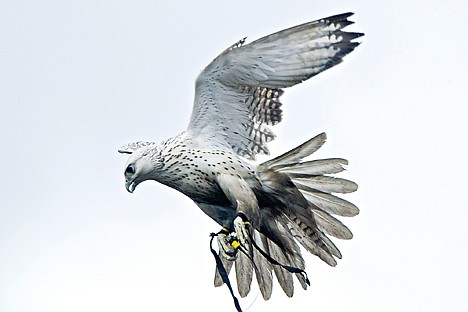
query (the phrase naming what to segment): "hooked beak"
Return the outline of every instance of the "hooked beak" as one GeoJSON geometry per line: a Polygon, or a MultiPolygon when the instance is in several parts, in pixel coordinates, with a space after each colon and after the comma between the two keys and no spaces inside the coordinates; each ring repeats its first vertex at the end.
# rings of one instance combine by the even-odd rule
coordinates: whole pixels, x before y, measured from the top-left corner
{"type": "Polygon", "coordinates": [[[128,192],[133,193],[133,192],[135,189],[136,185],[134,181],[128,180],[127,180],[125,184],[125,186],[128,192]]]}

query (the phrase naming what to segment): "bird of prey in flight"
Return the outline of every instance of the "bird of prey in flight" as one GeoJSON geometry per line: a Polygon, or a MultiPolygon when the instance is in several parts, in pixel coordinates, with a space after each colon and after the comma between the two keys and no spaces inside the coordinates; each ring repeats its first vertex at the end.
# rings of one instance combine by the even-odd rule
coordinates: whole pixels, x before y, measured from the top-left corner
{"type": "MultiPolygon", "coordinates": [[[[302,82],[340,63],[344,57],[360,44],[354,40],[364,34],[342,30],[353,22],[347,20],[353,13],[346,13],[302,24],[267,36],[245,45],[245,38],[228,48],[217,57],[196,78],[194,104],[190,122],[186,130],[174,137],[158,143],[141,141],[127,144],[119,149],[120,153],[131,154],[124,172],[126,189],[132,193],[139,184],[147,180],[154,180],[173,188],[191,198],[199,208],[223,228],[217,235],[219,257],[227,273],[235,266],[238,292],[242,298],[249,293],[254,274],[264,299],[268,300],[272,293],[274,275],[287,296],[292,296],[294,291],[293,280],[295,275],[303,288],[307,288],[307,280],[302,273],[288,271],[285,267],[305,268],[300,246],[331,266],[335,266],[342,255],[329,236],[341,239],[352,239],[352,233],[336,216],[348,217],[357,215],[359,211],[356,206],[332,193],[348,193],[357,190],[357,183],[331,176],[344,170],[347,160],[340,158],[309,160],[305,159],[324,145],[327,136],[323,133],[280,156],[259,164],[252,162],[257,154],[269,154],[267,143],[276,138],[270,128],[282,121],[282,106],[280,99],[284,89],[302,82]],[[270,258],[284,266],[273,263],[270,258]]],[[[224,282],[218,266],[215,275],[215,285],[220,287],[224,282]]]]}

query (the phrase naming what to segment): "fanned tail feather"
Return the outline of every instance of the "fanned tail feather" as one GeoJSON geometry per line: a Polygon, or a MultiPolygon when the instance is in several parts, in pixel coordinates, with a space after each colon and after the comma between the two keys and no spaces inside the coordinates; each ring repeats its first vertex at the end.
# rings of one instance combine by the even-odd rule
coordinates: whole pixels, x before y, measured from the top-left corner
{"type": "Polygon", "coordinates": [[[333,253],[329,249],[326,244],[323,240],[318,229],[312,229],[303,223],[297,218],[293,218],[289,223],[290,229],[293,235],[307,251],[317,256],[322,260],[331,266],[336,266],[336,261],[333,257],[333,253]]]}
{"type": "Polygon", "coordinates": [[[312,212],[313,212],[316,223],[319,229],[328,234],[340,239],[351,239],[353,236],[350,230],[340,221],[329,214],[319,209],[312,208],[312,212]]]}
{"type": "Polygon", "coordinates": [[[348,161],[344,159],[338,158],[332,158],[330,159],[326,159],[309,161],[291,164],[279,165],[274,166],[275,170],[276,170],[289,175],[297,174],[314,175],[333,174],[341,172],[345,170],[345,166],[348,165],[348,161]]]}
{"type": "MultiPolygon", "coordinates": [[[[229,275],[230,272],[234,263],[234,261],[231,261],[226,259],[220,255],[219,255],[222,262],[224,268],[227,274],[229,275]]],[[[217,287],[223,286],[224,282],[218,269],[218,267],[216,267],[214,282],[214,286],[217,287]]]]}
{"type": "MultiPolygon", "coordinates": [[[[257,249],[253,248],[253,252],[254,268],[256,278],[258,282],[259,287],[264,300],[268,300],[271,296],[272,292],[273,280],[273,270],[272,266],[260,253],[257,249]]],[[[252,237],[260,248],[265,251],[268,243],[266,237],[254,229],[252,237]]]]}
{"type": "Polygon", "coordinates": [[[268,168],[277,171],[281,170],[275,170],[276,167],[281,168],[280,165],[295,165],[301,161],[301,160],[317,151],[326,141],[326,133],[322,133],[295,148],[275,158],[265,162],[260,165],[259,168],[268,168]]]}
{"type": "MultiPolygon", "coordinates": [[[[342,255],[328,235],[341,239],[351,239],[354,235],[343,223],[332,215],[348,217],[358,215],[359,209],[353,204],[332,194],[333,193],[349,193],[357,190],[357,184],[348,180],[329,176],[343,171],[348,163],[346,159],[336,158],[305,161],[302,160],[314,153],[325,143],[326,135],[322,133],[282,155],[259,165],[257,169],[263,190],[255,190],[259,203],[261,215],[257,228],[251,228],[252,237],[263,252],[283,265],[294,267],[303,270],[305,266],[298,243],[311,253],[317,256],[330,266],[335,266],[342,255]]],[[[243,298],[249,293],[254,271],[263,298],[267,300],[272,296],[273,272],[285,294],[290,298],[294,293],[293,275],[295,275],[303,288],[307,290],[307,283],[303,274],[290,272],[282,267],[271,263],[249,243],[244,249],[249,256],[239,251],[235,263],[239,295],[243,298]]],[[[215,286],[222,286],[222,280],[217,271],[215,278],[215,286]]],[[[232,268],[232,261],[223,260],[227,272],[232,268]]]]}
{"type": "MultiPolygon", "coordinates": [[[[255,276],[264,300],[269,300],[272,294],[273,278],[273,271],[278,282],[285,293],[288,297],[292,297],[294,292],[294,286],[292,274],[280,266],[271,264],[259,251],[250,244],[243,246],[243,251],[238,251],[235,261],[230,260],[220,257],[227,274],[231,271],[233,264],[235,265],[238,290],[240,296],[245,297],[249,293],[252,280],[252,272],[255,271],[255,276]]],[[[280,263],[286,265],[299,268],[304,269],[304,261],[300,255],[300,251],[291,234],[287,235],[290,243],[294,244],[294,249],[293,256],[284,249],[280,247],[264,235],[252,228],[252,236],[259,248],[266,254],[280,263]]],[[[216,287],[222,286],[224,283],[217,267],[216,269],[214,283],[216,287]]],[[[307,289],[307,284],[302,274],[296,273],[297,278],[304,289],[307,289]]]]}
{"type": "MultiPolygon", "coordinates": [[[[260,173],[265,175],[265,180],[270,192],[276,194],[281,197],[280,201],[286,205],[279,213],[281,215],[276,217],[276,221],[280,226],[287,225],[280,235],[290,234],[309,252],[317,256],[331,266],[337,265],[336,258],[341,259],[342,254],[333,242],[327,235],[342,239],[351,239],[354,235],[342,222],[331,215],[344,216],[356,216],[360,210],[353,204],[332,194],[333,193],[350,193],[356,191],[358,187],[356,183],[345,179],[329,176],[343,171],[348,164],[347,160],[340,158],[333,158],[307,161],[303,160],[317,151],[327,140],[324,132],[297,147],[277,157],[258,166],[260,173]],[[288,187],[284,179],[289,180],[292,185],[288,187]],[[302,199],[306,199],[306,205],[302,204],[302,199]],[[300,191],[299,196],[295,190],[300,191]],[[276,172],[276,177],[271,173],[276,172]]],[[[273,266],[277,278],[282,280],[280,284],[287,295],[292,295],[292,279],[290,273],[277,267],[273,266]]],[[[299,253],[282,253],[285,249],[270,251],[269,253],[288,263],[294,263],[303,267],[303,260],[299,253]]],[[[303,287],[307,286],[302,275],[297,275],[303,287]]],[[[275,240],[274,230],[268,238],[275,240]]]]}
{"type": "Polygon", "coordinates": [[[316,190],[311,189],[301,185],[298,185],[299,190],[312,206],[318,207],[327,213],[334,214],[339,216],[350,217],[356,216],[359,212],[359,209],[353,204],[345,200],[331,194],[320,192],[316,190]]]}
{"type": "MultiPolygon", "coordinates": [[[[288,297],[292,297],[294,292],[294,285],[292,275],[281,267],[276,265],[273,267],[277,280],[284,292],[288,297]]],[[[276,260],[281,263],[289,263],[287,259],[286,255],[283,250],[276,245],[270,241],[269,244],[269,252],[270,256],[276,260]]]]}
{"type": "Polygon", "coordinates": [[[238,289],[240,297],[246,297],[250,291],[250,287],[252,282],[253,276],[253,264],[251,260],[252,256],[252,249],[248,248],[250,249],[245,250],[250,254],[248,255],[242,252],[238,252],[235,262],[236,276],[238,289]]]}

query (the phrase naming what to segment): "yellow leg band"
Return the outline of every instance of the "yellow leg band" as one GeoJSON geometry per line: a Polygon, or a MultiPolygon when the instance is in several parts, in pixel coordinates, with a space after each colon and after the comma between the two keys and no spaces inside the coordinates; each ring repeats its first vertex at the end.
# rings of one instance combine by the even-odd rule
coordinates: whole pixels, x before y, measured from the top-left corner
{"type": "Polygon", "coordinates": [[[234,240],[231,244],[235,250],[236,249],[240,246],[240,243],[236,240],[234,240]]]}

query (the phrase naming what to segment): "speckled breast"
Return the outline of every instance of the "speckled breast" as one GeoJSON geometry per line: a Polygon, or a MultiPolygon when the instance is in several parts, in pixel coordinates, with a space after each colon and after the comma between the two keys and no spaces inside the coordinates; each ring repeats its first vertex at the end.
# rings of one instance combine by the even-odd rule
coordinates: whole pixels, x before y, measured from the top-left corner
{"type": "Polygon", "coordinates": [[[165,165],[160,182],[169,186],[183,193],[195,201],[205,203],[221,205],[230,204],[224,193],[219,186],[217,182],[217,175],[223,173],[245,177],[255,174],[254,170],[246,163],[236,155],[223,150],[185,149],[173,150],[170,156],[165,157],[165,165]]]}

